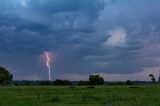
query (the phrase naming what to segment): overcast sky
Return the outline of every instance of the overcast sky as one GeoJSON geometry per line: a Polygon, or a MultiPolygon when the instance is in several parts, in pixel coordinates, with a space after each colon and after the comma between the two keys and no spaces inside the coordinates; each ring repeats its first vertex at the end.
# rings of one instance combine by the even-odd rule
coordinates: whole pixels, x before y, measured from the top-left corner
{"type": "Polygon", "coordinates": [[[48,80],[48,74],[43,55],[45,51],[49,52],[52,57],[51,70],[53,80],[57,79],[84,80],[88,78],[88,75],[98,73],[102,75],[105,79],[110,81],[123,80],[149,80],[148,74],[153,73],[158,77],[160,66],[160,0],[0,0],[0,65],[6,67],[14,76],[14,80],[48,80]]]}

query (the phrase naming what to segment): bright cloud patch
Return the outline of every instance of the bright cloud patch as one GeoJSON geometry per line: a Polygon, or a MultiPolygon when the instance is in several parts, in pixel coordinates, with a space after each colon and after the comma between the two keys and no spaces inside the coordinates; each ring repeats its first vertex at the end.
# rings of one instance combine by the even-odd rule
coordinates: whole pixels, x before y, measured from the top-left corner
{"type": "Polygon", "coordinates": [[[27,1],[25,0],[19,0],[20,4],[24,7],[27,7],[27,1]]]}
{"type": "Polygon", "coordinates": [[[109,34],[110,36],[104,44],[104,45],[109,46],[125,46],[126,44],[126,38],[127,34],[125,30],[122,28],[117,28],[117,29],[110,31],[109,34]]]}

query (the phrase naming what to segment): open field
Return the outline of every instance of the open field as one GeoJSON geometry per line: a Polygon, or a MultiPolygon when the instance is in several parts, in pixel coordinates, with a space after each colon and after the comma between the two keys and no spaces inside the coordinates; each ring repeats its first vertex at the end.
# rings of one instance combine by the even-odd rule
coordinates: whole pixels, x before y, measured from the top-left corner
{"type": "Polygon", "coordinates": [[[158,85],[141,85],[139,86],[97,86],[94,88],[86,86],[5,86],[1,86],[0,89],[0,106],[160,106],[160,86],[158,85]]]}

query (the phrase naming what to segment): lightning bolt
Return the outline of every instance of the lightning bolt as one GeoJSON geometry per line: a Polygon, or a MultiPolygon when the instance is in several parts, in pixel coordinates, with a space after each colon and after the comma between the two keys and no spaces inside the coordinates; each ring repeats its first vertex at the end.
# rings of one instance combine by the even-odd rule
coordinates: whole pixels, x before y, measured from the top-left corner
{"type": "Polygon", "coordinates": [[[48,52],[44,52],[44,54],[46,58],[46,65],[48,69],[48,75],[50,82],[51,80],[51,70],[50,61],[50,57],[48,52]]]}

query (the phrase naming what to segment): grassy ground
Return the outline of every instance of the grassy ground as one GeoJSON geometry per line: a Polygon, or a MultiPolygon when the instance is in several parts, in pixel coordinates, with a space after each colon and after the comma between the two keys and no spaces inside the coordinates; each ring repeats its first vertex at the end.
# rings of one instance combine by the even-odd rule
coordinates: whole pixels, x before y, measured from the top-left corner
{"type": "Polygon", "coordinates": [[[89,88],[86,86],[76,86],[72,87],[68,86],[16,86],[10,86],[6,87],[0,86],[0,106],[160,106],[160,86],[156,85],[147,85],[143,86],[97,86],[94,88],[89,88]]]}

